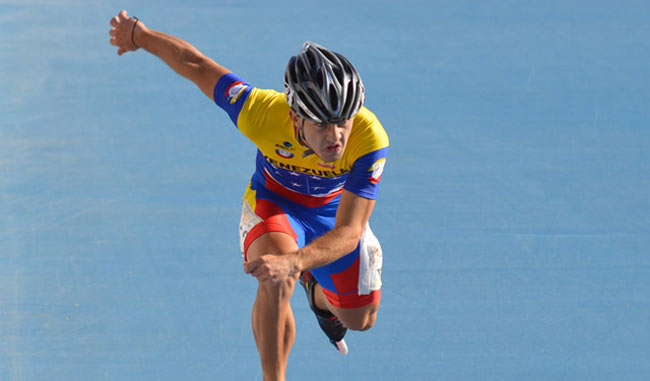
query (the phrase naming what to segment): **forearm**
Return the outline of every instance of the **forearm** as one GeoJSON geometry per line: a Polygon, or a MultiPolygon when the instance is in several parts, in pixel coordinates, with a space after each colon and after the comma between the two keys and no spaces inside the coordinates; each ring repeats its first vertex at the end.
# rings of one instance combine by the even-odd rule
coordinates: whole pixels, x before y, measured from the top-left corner
{"type": "Polygon", "coordinates": [[[189,43],[179,38],[160,32],[146,28],[144,25],[137,25],[134,31],[133,38],[133,43],[137,46],[158,57],[177,73],[195,83],[203,93],[211,99],[213,98],[212,92],[219,78],[230,71],[203,54],[196,48],[189,43]]]}
{"type": "Polygon", "coordinates": [[[297,267],[301,271],[318,267],[331,263],[351,252],[357,247],[363,230],[354,226],[339,226],[313,241],[308,245],[297,251],[295,256],[297,267]]]}
{"type": "Polygon", "coordinates": [[[133,40],[137,46],[158,57],[163,60],[166,64],[179,74],[189,79],[193,79],[194,74],[207,59],[199,50],[187,42],[176,37],[164,33],[149,29],[143,28],[136,28],[133,40]]]}

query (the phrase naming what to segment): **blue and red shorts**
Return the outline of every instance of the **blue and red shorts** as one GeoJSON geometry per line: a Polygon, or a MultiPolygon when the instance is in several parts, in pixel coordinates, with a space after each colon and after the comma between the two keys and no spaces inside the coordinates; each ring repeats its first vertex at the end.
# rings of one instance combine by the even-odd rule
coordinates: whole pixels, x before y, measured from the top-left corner
{"type": "MultiPolygon", "coordinates": [[[[260,186],[247,187],[243,200],[240,227],[240,246],[245,259],[248,248],[255,239],[268,232],[283,232],[293,237],[298,247],[303,247],[332,229],[334,225],[339,196],[328,204],[316,207],[308,207],[288,200],[260,186]]],[[[381,294],[381,247],[368,226],[359,244],[355,250],[327,265],[309,270],[320,284],[330,304],[339,308],[357,308],[372,304],[380,300],[381,294]]]]}

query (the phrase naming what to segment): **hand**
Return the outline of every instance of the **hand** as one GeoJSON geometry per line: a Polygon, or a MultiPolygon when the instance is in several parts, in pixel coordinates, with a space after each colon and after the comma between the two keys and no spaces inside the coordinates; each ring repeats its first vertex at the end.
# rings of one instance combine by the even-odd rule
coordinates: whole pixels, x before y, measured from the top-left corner
{"type": "Polygon", "coordinates": [[[135,32],[134,28],[141,29],[146,29],[142,22],[137,22],[137,26],[136,23],[137,19],[128,17],[127,12],[123,9],[119,14],[111,19],[110,23],[112,27],[109,32],[111,36],[110,43],[118,48],[117,54],[121,55],[129,51],[136,51],[139,47],[135,45],[132,38],[135,32]]]}
{"type": "Polygon", "coordinates": [[[298,266],[295,260],[295,255],[289,254],[279,255],[267,254],[253,261],[244,263],[244,272],[248,273],[256,277],[260,283],[276,284],[284,281],[294,275],[299,271],[298,266]]]}

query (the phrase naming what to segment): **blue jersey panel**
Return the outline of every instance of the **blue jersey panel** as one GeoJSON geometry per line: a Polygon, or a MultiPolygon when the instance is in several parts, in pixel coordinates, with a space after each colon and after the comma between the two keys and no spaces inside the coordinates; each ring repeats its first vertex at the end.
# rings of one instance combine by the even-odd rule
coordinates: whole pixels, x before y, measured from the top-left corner
{"type": "Polygon", "coordinates": [[[358,158],[354,163],[351,171],[343,188],[362,197],[370,199],[376,199],[378,190],[378,186],[384,167],[388,151],[388,147],[386,147],[367,154],[358,158]]]}
{"type": "Polygon", "coordinates": [[[227,112],[234,124],[237,126],[238,117],[241,110],[253,87],[234,73],[228,73],[220,78],[215,87],[213,97],[216,104],[227,112]]]}

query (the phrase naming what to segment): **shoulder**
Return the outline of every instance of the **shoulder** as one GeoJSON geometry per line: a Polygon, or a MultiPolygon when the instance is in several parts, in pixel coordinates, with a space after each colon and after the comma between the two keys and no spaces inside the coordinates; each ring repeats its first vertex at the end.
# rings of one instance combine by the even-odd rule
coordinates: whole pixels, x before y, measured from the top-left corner
{"type": "Polygon", "coordinates": [[[289,111],[289,106],[283,94],[277,91],[257,88],[253,88],[245,102],[238,117],[237,124],[240,131],[252,139],[256,139],[263,135],[268,135],[282,129],[283,126],[290,126],[289,111]]]}
{"type": "Polygon", "coordinates": [[[355,156],[359,157],[371,152],[381,149],[387,148],[390,144],[388,135],[376,115],[364,106],[355,117],[352,131],[349,139],[350,148],[355,154],[355,156]]]}
{"type": "Polygon", "coordinates": [[[275,90],[267,89],[253,88],[244,105],[248,110],[259,109],[274,109],[272,108],[288,109],[289,107],[283,94],[275,90]]]}
{"type": "Polygon", "coordinates": [[[353,129],[348,142],[348,154],[347,159],[352,168],[345,185],[345,189],[359,196],[369,199],[376,199],[378,187],[387,158],[389,147],[389,139],[387,133],[375,114],[363,106],[355,117],[353,129]]]}
{"type": "Polygon", "coordinates": [[[268,118],[274,120],[279,117],[283,119],[289,115],[289,106],[283,94],[275,90],[253,88],[247,98],[242,108],[240,116],[240,124],[243,115],[253,123],[259,124],[268,118]]]}
{"type": "Polygon", "coordinates": [[[252,85],[234,73],[228,73],[220,78],[215,87],[213,93],[214,102],[220,107],[227,111],[234,119],[245,109],[248,111],[266,107],[281,106],[286,103],[283,94],[275,90],[260,89],[252,85]]]}

